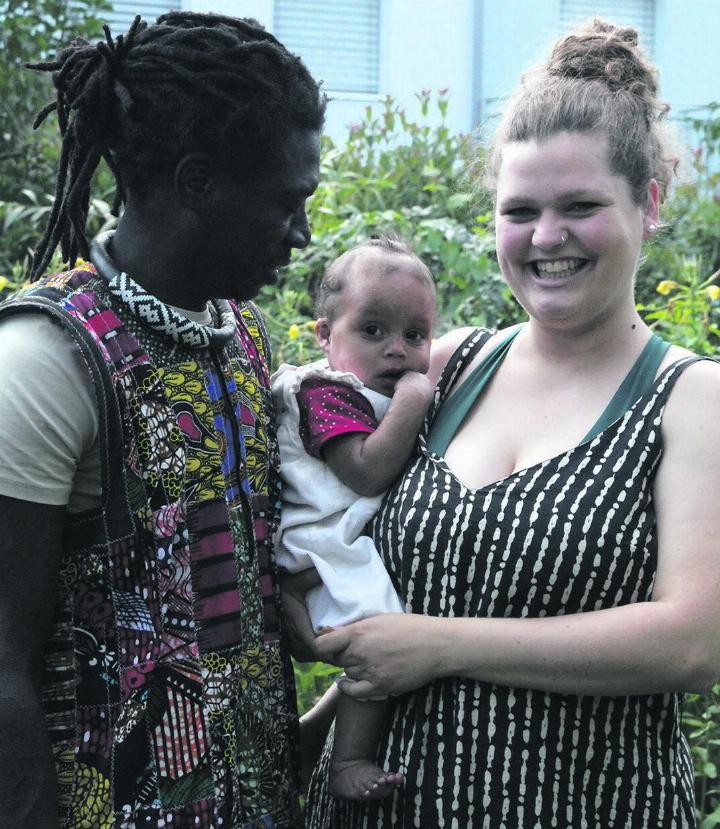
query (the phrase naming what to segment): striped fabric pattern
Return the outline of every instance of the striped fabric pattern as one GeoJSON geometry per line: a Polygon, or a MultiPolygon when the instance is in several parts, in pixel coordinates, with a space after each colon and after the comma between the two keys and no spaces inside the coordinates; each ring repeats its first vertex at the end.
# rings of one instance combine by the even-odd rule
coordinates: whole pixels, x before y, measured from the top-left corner
{"type": "MultiPolygon", "coordinates": [[[[680,726],[681,698],[674,694],[622,697],[578,697],[448,678],[397,699],[379,750],[380,766],[405,773],[406,782],[393,796],[377,804],[361,805],[332,801],[326,790],[327,753],[314,776],[308,809],[310,829],[438,827],[497,829],[599,828],[608,829],[683,829],[694,826],[692,763],[680,726]]],[[[689,361],[671,366],[625,415],[589,442],[475,491],[462,486],[439,457],[428,455],[422,434],[419,455],[387,496],[374,524],[375,541],[411,612],[448,617],[542,617],[596,610],[650,599],[655,581],[657,550],[651,485],[662,453],[660,426],[665,403],[674,383],[689,361]]],[[[440,384],[434,411],[487,337],[477,332],[460,348],[440,384]]]]}

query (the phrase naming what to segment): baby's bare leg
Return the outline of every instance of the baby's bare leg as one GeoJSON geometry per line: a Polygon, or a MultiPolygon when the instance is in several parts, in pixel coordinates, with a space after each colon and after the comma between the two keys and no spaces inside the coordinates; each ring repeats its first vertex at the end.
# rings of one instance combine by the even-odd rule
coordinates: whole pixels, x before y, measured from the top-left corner
{"type": "Polygon", "coordinates": [[[334,742],[330,765],[330,790],[334,797],[353,800],[382,799],[404,780],[401,773],[383,771],[375,763],[378,737],[389,706],[387,701],[360,701],[341,694],[337,709],[334,742]]]}

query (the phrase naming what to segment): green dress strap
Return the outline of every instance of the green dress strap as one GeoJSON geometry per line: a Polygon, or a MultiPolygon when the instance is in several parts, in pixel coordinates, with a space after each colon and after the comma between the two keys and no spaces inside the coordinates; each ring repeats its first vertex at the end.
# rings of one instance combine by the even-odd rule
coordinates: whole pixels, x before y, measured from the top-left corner
{"type": "Polygon", "coordinates": [[[667,351],[671,344],[654,333],[601,415],[580,443],[584,443],[591,440],[603,431],[612,423],[624,415],[635,401],[650,391],[654,383],[658,369],[667,351]]]}
{"type": "MultiPolygon", "coordinates": [[[[442,457],[457,431],[479,396],[501,364],[517,334],[523,329],[521,325],[494,348],[473,371],[462,385],[440,408],[430,430],[427,441],[427,451],[442,457]]],[[[671,344],[654,333],[607,406],[581,443],[589,442],[612,423],[622,417],[632,404],[651,389],[659,367],[671,344]]]]}
{"type": "Polygon", "coordinates": [[[523,329],[521,325],[494,348],[472,372],[456,392],[440,407],[431,427],[427,440],[428,452],[443,456],[449,444],[478,397],[504,359],[515,336],[523,329]]]}

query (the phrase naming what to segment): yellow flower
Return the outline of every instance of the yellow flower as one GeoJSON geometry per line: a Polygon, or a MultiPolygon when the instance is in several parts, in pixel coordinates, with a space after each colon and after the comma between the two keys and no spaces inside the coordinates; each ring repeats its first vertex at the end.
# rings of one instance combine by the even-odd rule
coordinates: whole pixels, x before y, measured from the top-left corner
{"type": "Polygon", "coordinates": [[[712,302],[717,301],[720,297],[720,286],[716,285],[710,285],[705,289],[707,295],[712,302]]]}
{"type": "Polygon", "coordinates": [[[671,280],[662,280],[657,286],[656,290],[659,294],[663,295],[667,295],[678,287],[678,285],[675,281],[671,280]]]}
{"type": "Polygon", "coordinates": [[[3,276],[0,275],[0,291],[4,290],[10,283],[9,279],[7,277],[3,276]]]}
{"type": "Polygon", "coordinates": [[[300,332],[300,326],[297,324],[292,324],[288,330],[288,335],[289,339],[294,340],[299,336],[300,332]]]}
{"type": "Polygon", "coordinates": [[[307,329],[314,332],[315,330],[316,325],[316,321],[314,320],[310,320],[305,323],[307,329]]]}

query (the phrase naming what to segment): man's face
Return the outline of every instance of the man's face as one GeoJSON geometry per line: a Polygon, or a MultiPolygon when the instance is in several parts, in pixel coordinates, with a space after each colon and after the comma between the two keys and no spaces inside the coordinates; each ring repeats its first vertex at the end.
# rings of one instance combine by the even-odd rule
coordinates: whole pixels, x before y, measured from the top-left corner
{"type": "Polygon", "coordinates": [[[206,237],[204,246],[208,253],[208,281],[212,286],[214,296],[245,300],[254,297],[264,285],[277,281],[277,269],[289,263],[292,248],[303,248],[310,242],[310,231],[305,210],[305,201],[317,188],[319,167],[319,132],[295,127],[280,145],[261,171],[242,174],[229,173],[217,178],[211,211],[206,214],[206,237]]]}

